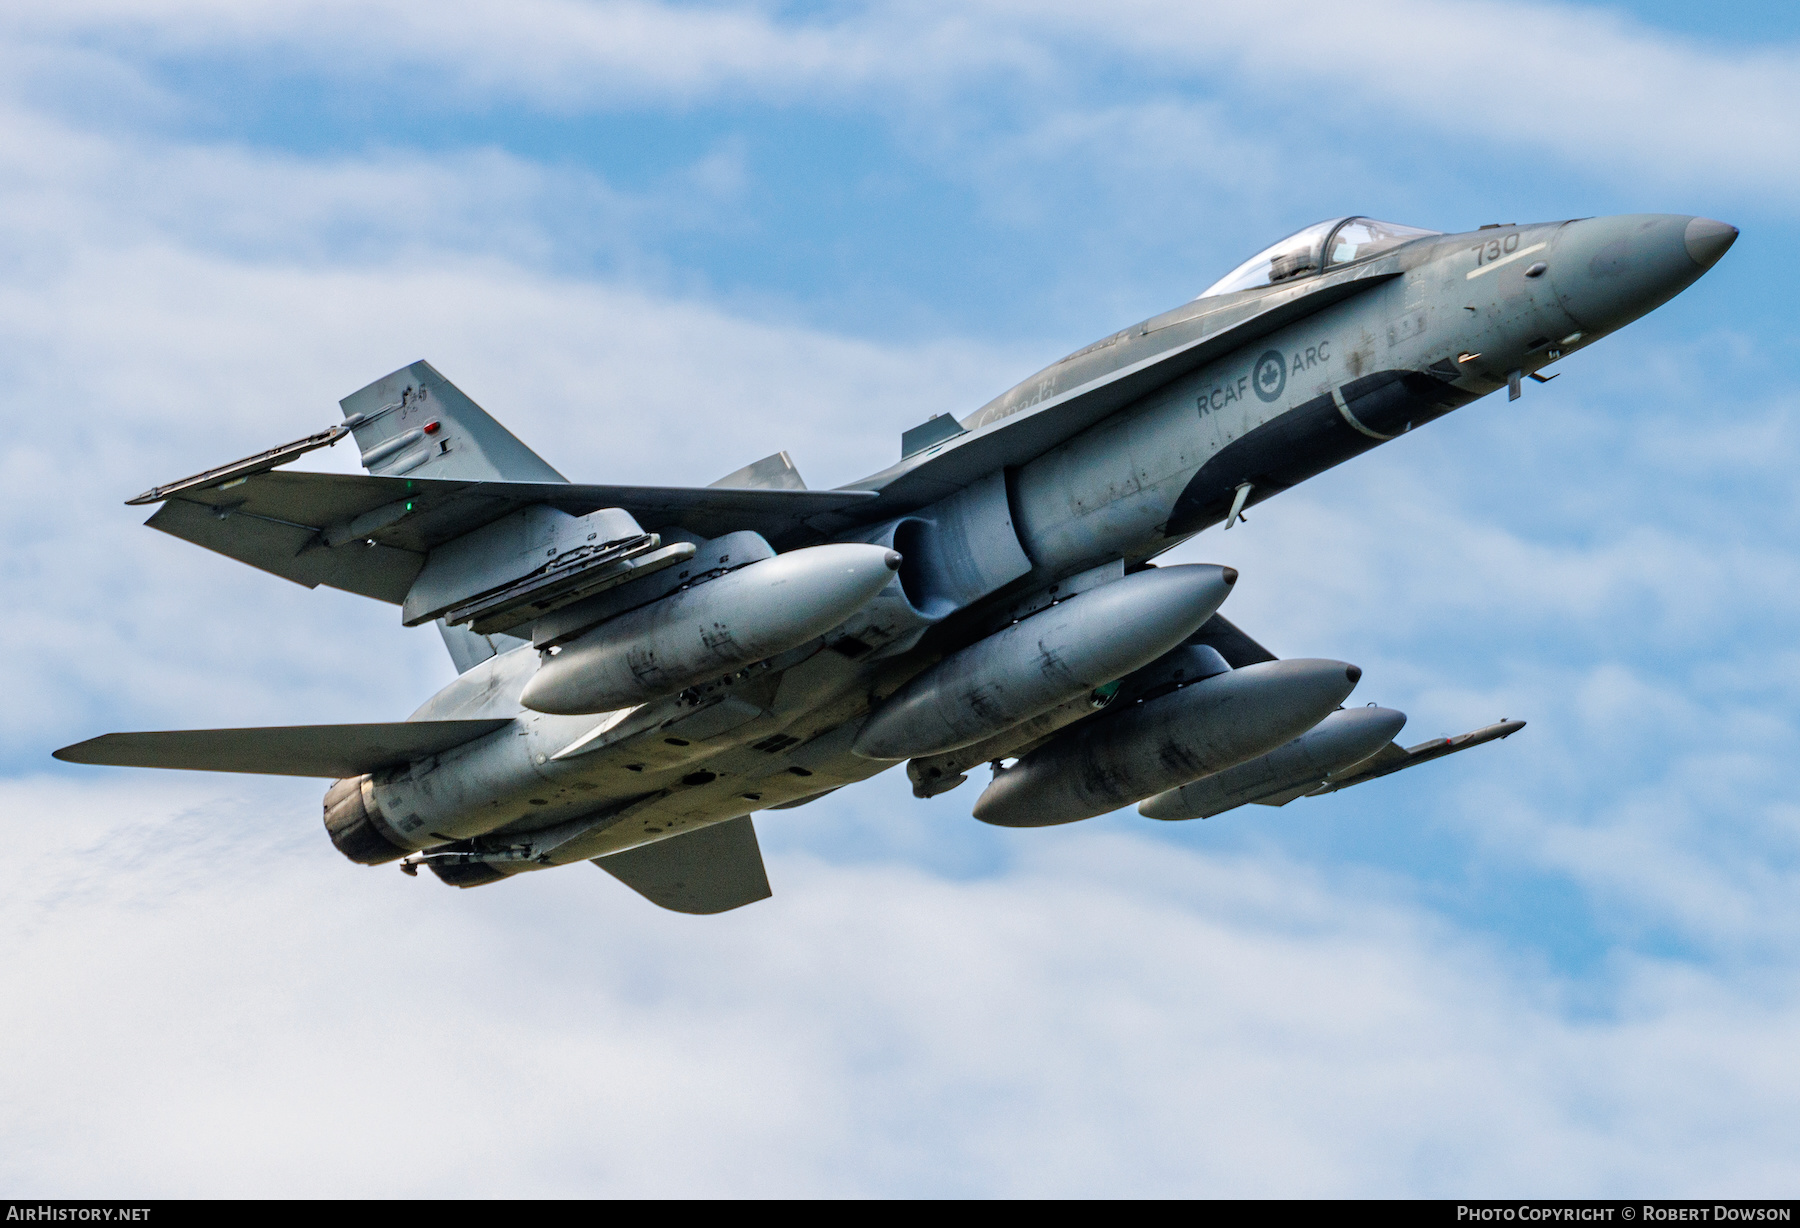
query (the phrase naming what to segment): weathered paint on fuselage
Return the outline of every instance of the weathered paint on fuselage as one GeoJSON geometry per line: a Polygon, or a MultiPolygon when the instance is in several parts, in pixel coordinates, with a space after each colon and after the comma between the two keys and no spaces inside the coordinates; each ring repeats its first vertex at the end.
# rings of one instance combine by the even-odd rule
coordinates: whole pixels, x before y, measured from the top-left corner
{"type": "MultiPolygon", "coordinates": [[[[530,647],[497,657],[467,672],[419,710],[415,719],[511,716],[513,727],[377,781],[378,798],[392,825],[419,849],[478,838],[477,847],[528,846],[518,860],[476,869],[487,876],[602,856],[743,814],[812,797],[894,766],[854,756],[850,745],[872,705],[947,652],[983,633],[983,612],[1109,560],[1141,563],[1226,518],[1236,488],[1249,482],[1252,504],[1502,387],[1511,372],[1529,374],[1666,301],[1706,269],[1680,266],[1685,218],[1652,215],[1494,228],[1417,240],[1371,260],[1392,275],[1160,386],[1006,475],[1012,525],[1034,570],[942,624],[905,653],[857,659],[814,645],[670,699],[602,716],[551,716],[523,710],[517,696],[538,663],[530,647]],[[586,753],[555,757],[586,737],[586,753]]],[[[1291,284],[1194,301],[1102,340],[1041,371],[964,421],[973,431],[1190,341],[1208,322],[1294,288],[1291,284]]]]}

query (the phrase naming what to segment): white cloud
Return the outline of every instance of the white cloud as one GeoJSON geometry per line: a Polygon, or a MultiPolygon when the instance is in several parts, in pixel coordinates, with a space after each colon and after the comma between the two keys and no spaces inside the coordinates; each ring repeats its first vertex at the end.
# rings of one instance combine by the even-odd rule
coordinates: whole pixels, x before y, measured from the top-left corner
{"type": "MultiPolygon", "coordinates": [[[[745,97],[905,107],[933,123],[964,124],[969,92],[999,90],[1030,114],[1063,110],[1103,73],[1124,73],[1175,92],[1202,92],[1241,111],[1277,111],[1306,119],[1280,138],[1281,153],[1310,161],[1379,156],[1400,133],[1433,132],[1459,150],[1472,143],[1558,159],[1566,171],[1599,172],[1620,182],[1762,197],[1791,209],[1800,157],[1800,52],[1789,46],[1706,45],[1596,8],[1490,0],[1393,0],[1350,8],[1317,0],[1289,0],[1250,7],[1135,0],[1120,5],[877,3],[799,20],[755,4],[688,6],[633,0],[467,0],[453,5],[296,0],[248,7],[207,0],[150,5],[133,0],[90,0],[16,12],[5,21],[15,36],[52,47],[99,45],[133,62],[198,54],[281,57],[283,66],[357,83],[414,78],[407,88],[449,106],[520,100],[558,110],[745,97]]],[[[1164,133],[1163,155],[1187,159],[1179,123],[1164,133]]],[[[1141,104],[1143,128],[1155,130],[1166,99],[1141,104]]],[[[1068,126],[1069,156],[1083,156],[1079,122],[1068,126]]],[[[1239,115],[1245,133],[1265,126],[1239,115]]]]}
{"type": "Polygon", "coordinates": [[[579,868],[463,893],[341,863],[288,786],[24,782],[0,786],[7,814],[46,816],[23,828],[1,909],[11,930],[0,1015],[18,1059],[0,1074],[8,1115],[0,1171],[20,1196],[103,1195],[1380,1194],[1777,1193],[1788,1167],[1781,1128],[1800,1076],[1789,1041],[1798,1016],[1791,995],[1645,961],[1618,968],[1624,1010],[1604,1018],[1571,1018],[1529,969],[1441,927],[1373,882],[1335,882],[1277,856],[1204,856],[1124,833],[1122,820],[1026,844],[1004,877],[955,884],[903,866],[832,866],[791,854],[773,858],[776,899],[721,921],[660,914],[604,876],[579,868]]]}
{"type": "Polygon", "coordinates": [[[1657,181],[1706,186],[1719,178],[1792,204],[1792,185],[1800,165],[1800,50],[1782,46],[1717,47],[1658,31],[1616,12],[1561,5],[1481,0],[1394,0],[1355,7],[1301,0],[1246,6],[1197,6],[1164,0],[1139,0],[1102,10],[1074,3],[1017,5],[1001,0],[992,7],[1040,28],[1059,26],[1076,38],[1108,43],[1186,80],[1210,67],[1225,66],[1263,102],[1315,113],[1323,141],[1345,140],[1351,119],[1365,156],[1374,155],[1395,133],[1435,127],[1453,141],[1478,140],[1507,148],[1552,152],[1571,165],[1599,166],[1657,181]]]}
{"type": "Polygon", "coordinates": [[[337,0],[294,0],[248,8],[207,0],[150,5],[127,0],[85,0],[56,12],[15,12],[6,23],[18,35],[51,41],[75,38],[158,56],[277,51],[304,56],[310,68],[353,77],[377,73],[419,74],[418,88],[430,93],[465,92],[562,108],[645,98],[688,100],[744,91],[786,99],[810,97],[821,88],[844,92],[872,84],[918,86],[1031,60],[1028,44],[976,27],[954,13],[867,9],[827,21],[785,22],[758,5],[672,5],[639,0],[516,0],[472,0],[427,6],[398,2],[363,4],[337,0]]]}

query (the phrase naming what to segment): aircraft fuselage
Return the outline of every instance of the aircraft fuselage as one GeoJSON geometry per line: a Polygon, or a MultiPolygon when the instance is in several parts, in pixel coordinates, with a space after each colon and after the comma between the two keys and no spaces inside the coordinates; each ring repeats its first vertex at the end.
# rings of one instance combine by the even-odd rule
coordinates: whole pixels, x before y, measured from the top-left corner
{"type": "Polygon", "coordinates": [[[914,590],[903,570],[888,615],[871,614],[847,629],[665,699],[609,713],[553,715],[524,708],[519,697],[541,662],[528,645],[471,668],[417,711],[414,720],[509,716],[513,725],[469,744],[375,776],[364,787],[388,839],[405,848],[440,852],[432,867],[448,881],[472,885],[524,870],[601,857],[758,810],[803,801],[895,766],[851,750],[870,709],[938,660],[1036,607],[1106,578],[1133,570],[1195,534],[1310,477],[1497,390],[1511,387],[1662,303],[1700,276],[1730,243],[1719,223],[1669,215],[1635,215],[1494,228],[1425,238],[1313,276],[1195,300],[1107,337],[1044,369],[963,422],[968,438],[955,437],[855,487],[879,490],[977,435],[1111,381],[1123,398],[1070,438],[880,524],[835,525],[817,540],[888,545],[912,557],[907,544],[952,522],[968,538],[964,588],[941,596],[914,590]]]}

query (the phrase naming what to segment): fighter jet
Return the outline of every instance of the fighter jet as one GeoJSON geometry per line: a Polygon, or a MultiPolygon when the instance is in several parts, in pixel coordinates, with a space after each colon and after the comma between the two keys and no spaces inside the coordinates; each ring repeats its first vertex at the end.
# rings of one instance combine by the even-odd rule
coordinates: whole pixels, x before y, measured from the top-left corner
{"type": "Polygon", "coordinates": [[[1207,528],[1233,529],[1254,506],[1311,477],[1500,389],[1516,400],[1526,381],[1670,299],[1722,258],[1737,229],[1699,216],[1626,215],[1443,233],[1351,215],[1311,225],[1256,254],[1190,301],[1078,349],[962,419],[941,413],[901,435],[898,462],[841,489],[810,491],[783,451],[700,488],[573,484],[423,361],[345,397],[341,425],[148,491],[129,503],[159,505],[148,525],[310,588],[323,584],[397,606],[404,626],[436,624],[460,675],[402,723],[107,734],[55,752],[66,762],[325,777],[325,832],[345,857],[469,888],[589,860],[663,908],[718,913],[770,896],[751,815],[804,805],[903,762],[920,799],[946,793],[980,764],[994,765],[973,817],[1013,828],[1076,822],[1136,803],[1149,819],[1183,820],[1337,791],[1515,732],[1520,720],[1402,748],[1400,712],[1345,705],[1362,671],[1340,660],[1278,659],[1219,613],[1238,576],[1230,567],[1152,561],[1207,528]],[[282,465],[351,436],[367,476],[284,471],[282,465]]]}

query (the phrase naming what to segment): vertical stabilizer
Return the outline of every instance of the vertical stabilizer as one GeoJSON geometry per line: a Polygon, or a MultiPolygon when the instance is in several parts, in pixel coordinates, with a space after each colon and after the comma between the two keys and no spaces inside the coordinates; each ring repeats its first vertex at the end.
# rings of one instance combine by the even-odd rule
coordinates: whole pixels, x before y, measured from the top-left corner
{"type": "Polygon", "coordinates": [[[464,626],[451,626],[442,618],[435,621],[459,675],[465,673],[488,659],[521,646],[530,641],[502,633],[487,635],[478,634],[464,626]]]}
{"type": "Polygon", "coordinates": [[[713,488],[785,489],[802,490],[808,489],[787,451],[781,451],[738,470],[709,484],[713,488]]]}
{"type": "Polygon", "coordinates": [[[373,476],[407,475],[437,479],[525,482],[567,482],[564,477],[423,360],[398,370],[341,400],[340,404],[361,452],[363,465],[373,476]]]}

